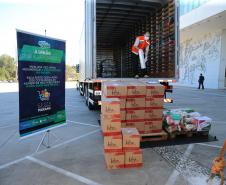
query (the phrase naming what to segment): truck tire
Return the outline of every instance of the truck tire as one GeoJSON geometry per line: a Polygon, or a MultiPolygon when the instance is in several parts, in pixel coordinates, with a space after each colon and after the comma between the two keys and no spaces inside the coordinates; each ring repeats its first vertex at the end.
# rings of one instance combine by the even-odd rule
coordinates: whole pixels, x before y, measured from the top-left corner
{"type": "Polygon", "coordinates": [[[89,110],[93,110],[94,109],[94,105],[90,103],[89,99],[90,97],[88,91],[88,87],[87,89],[87,105],[89,109],[89,110]]]}
{"type": "Polygon", "coordinates": [[[90,110],[94,110],[94,106],[88,101],[88,105],[87,105],[89,109],[90,110]]]}
{"type": "Polygon", "coordinates": [[[81,89],[83,88],[79,87],[80,96],[84,96],[84,91],[83,93],[81,89]]]}
{"type": "Polygon", "coordinates": [[[88,107],[88,89],[85,85],[84,90],[85,102],[88,107]]]}

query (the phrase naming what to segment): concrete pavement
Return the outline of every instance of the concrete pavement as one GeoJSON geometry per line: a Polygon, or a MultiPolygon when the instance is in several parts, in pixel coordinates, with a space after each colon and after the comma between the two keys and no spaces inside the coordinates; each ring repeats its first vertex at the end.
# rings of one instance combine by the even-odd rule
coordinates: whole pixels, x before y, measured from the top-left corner
{"type": "MultiPolygon", "coordinates": [[[[213,118],[214,123],[210,134],[218,136],[219,141],[210,143],[185,145],[144,149],[144,165],[141,169],[106,170],[103,153],[103,140],[98,123],[99,115],[99,111],[89,111],[85,105],[84,100],[74,88],[66,89],[67,125],[50,131],[55,134],[58,138],[51,137],[50,139],[52,146],[49,150],[43,147],[36,153],[37,147],[41,140],[43,133],[21,140],[18,135],[18,92],[4,93],[0,93],[0,171],[0,185],[7,185],[73,185],[93,184],[114,185],[185,185],[189,184],[194,185],[204,185],[211,166],[212,159],[218,154],[221,145],[226,137],[226,114],[224,113],[226,109],[226,91],[222,90],[198,90],[194,88],[180,87],[176,87],[172,96],[175,99],[174,104],[166,105],[166,107],[190,107],[209,117],[213,118]]],[[[217,184],[218,178],[213,184],[217,184]]]]}

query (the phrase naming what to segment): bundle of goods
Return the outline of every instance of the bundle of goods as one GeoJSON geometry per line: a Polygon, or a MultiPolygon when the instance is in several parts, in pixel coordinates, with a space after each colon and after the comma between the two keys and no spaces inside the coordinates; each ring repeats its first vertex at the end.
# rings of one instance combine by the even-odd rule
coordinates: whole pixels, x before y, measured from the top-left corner
{"type": "Polygon", "coordinates": [[[163,126],[166,131],[167,129],[167,132],[172,133],[177,132],[177,133],[196,132],[209,132],[210,128],[211,128],[212,120],[211,118],[205,116],[201,116],[201,114],[197,112],[196,112],[192,109],[187,108],[184,108],[180,109],[176,109],[166,110],[162,113],[164,113],[164,117],[163,126]]]}
{"type": "Polygon", "coordinates": [[[122,168],[141,167],[142,165],[142,151],[140,148],[140,136],[136,128],[125,128],[121,129],[121,124],[120,105],[121,103],[119,99],[115,98],[102,98],[101,115],[101,123],[102,131],[104,138],[104,151],[106,164],[108,169],[118,169],[122,168]]]}

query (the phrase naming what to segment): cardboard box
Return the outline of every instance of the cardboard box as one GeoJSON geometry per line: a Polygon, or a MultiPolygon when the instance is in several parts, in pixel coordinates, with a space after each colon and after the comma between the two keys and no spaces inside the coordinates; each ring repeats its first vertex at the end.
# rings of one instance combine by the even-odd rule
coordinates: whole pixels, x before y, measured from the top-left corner
{"type": "Polygon", "coordinates": [[[119,169],[124,168],[125,158],[124,152],[112,152],[108,153],[105,153],[105,158],[107,169],[111,170],[112,169],[119,169]]]}
{"type": "Polygon", "coordinates": [[[108,98],[126,98],[127,94],[127,87],[125,83],[115,82],[103,82],[102,89],[103,95],[108,98]]]}
{"type": "Polygon", "coordinates": [[[126,120],[129,121],[135,121],[139,122],[141,121],[145,121],[145,109],[141,109],[143,110],[126,110],[126,120]]]}
{"type": "Polygon", "coordinates": [[[145,99],[145,104],[146,108],[163,108],[164,102],[164,98],[163,97],[159,98],[147,97],[145,99]]]}
{"type": "Polygon", "coordinates": [[[135,150],[140,149],[140,135],[137,129],[135,128],[122,128],[123,144],[123,148],[124,152],[126,150],[135,150]]]}
{"type": "Polygon", "coordinates": [[[161,120],[163,117],[163,109],[146,109],[145,112],[145,120],[147,121],[148,120],[152,121],[157,120],[161,120]]]}
{"type": "Polygon", "coordinates": [[[139,108],[144,109],[145,107],[145,98],[127,98],[126,101],[126,109],[135,109],[139,108]]]}
{"type": "Polygon", "coordinates": [[[101,123],[102,131],[104,136],[116,135],[120,135],[121,133],[121,119],[119,118],[114,119],[111,115],[101,115],[101,123]]]}
{"type": "Polygon", "coordinates": [[[140,122],[133,122],[127,121],[126,126],[128,128],[132,128],[130,127],[135,128],[136,128],[140,134],[144,134],[145,132],[145,122],[144,121],[140,122]]]}
{"type": "Polygon", "coordinates": [[[121,128],[126,128],[127,127],[126,122],[126,120],[123,120],[121,123],[121,128]]]}
{"type": "Polygon", "coordinates": [[[101,102],[102,102],[101,107],[101,114],[104,115],[120,115],[120,100],[116,98],[104,98],[106,99],[102,99],[101,102]]]}
{"type": "Polygon", "coordinates": [[[125,110],[126,106],[126,98],[120,98],[120,106],[121,110],[125,110]]]}
{"type": "Polygon", "coordinates": [[[160,133],[162,130],[162,122],[161,120],[159,121],[146,121],[144,126],[145,132],[145,134],[152,133],[160,133]]]}
{"type": "Polygon", "coordinates": [[[165,87],[163,85],[157,84],[147,84],[146,87],[146,96],[149,97],[156,97],[156,98],[160,97],[164,97],[165,87]]]}
{"type": "Polygon", "coordinates": [[[143,165],[143,154],[141,149],[137,150],[131,151],[125,151],[125,168],[129,168],[140,167],[143,165]]]}
{"type": "Polygon", "coordinates": [[[120,117],[122,121],[126,120],[126,110],[121,110],[120,113],[120,117]]]}
{"type": "Polygon", "coordinates": [[[132,98],[145,97],[146,95],[146,85],[142,83],[131,83],[127,85],[127,97],[132,98]]]}
{"type": "Polygon", "coordinates": [[[105,136],[104,139],[104,151],[107,152],[118,152],[122,151],[122,135],[119,135],[115,136],[105,136]]]}

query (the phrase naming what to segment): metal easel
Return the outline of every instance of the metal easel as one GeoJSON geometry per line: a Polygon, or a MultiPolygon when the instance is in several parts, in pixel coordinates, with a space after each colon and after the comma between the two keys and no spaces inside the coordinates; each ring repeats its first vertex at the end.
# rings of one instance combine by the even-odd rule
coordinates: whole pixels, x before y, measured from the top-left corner
{"type": "Polygon", "coordinates": [[[51,148],[50,141],[50,136],[53,136],[55,138],[55,142],[56,142],[61,139],[57,137],[54,133],[50,132],[52,130],[46,130],[48,131],[44,132],[44,134],[41,140],[41,141],[38,146],[36,150],[37,153],[42,145],[43,146],[47,148],[51,148]]]}

